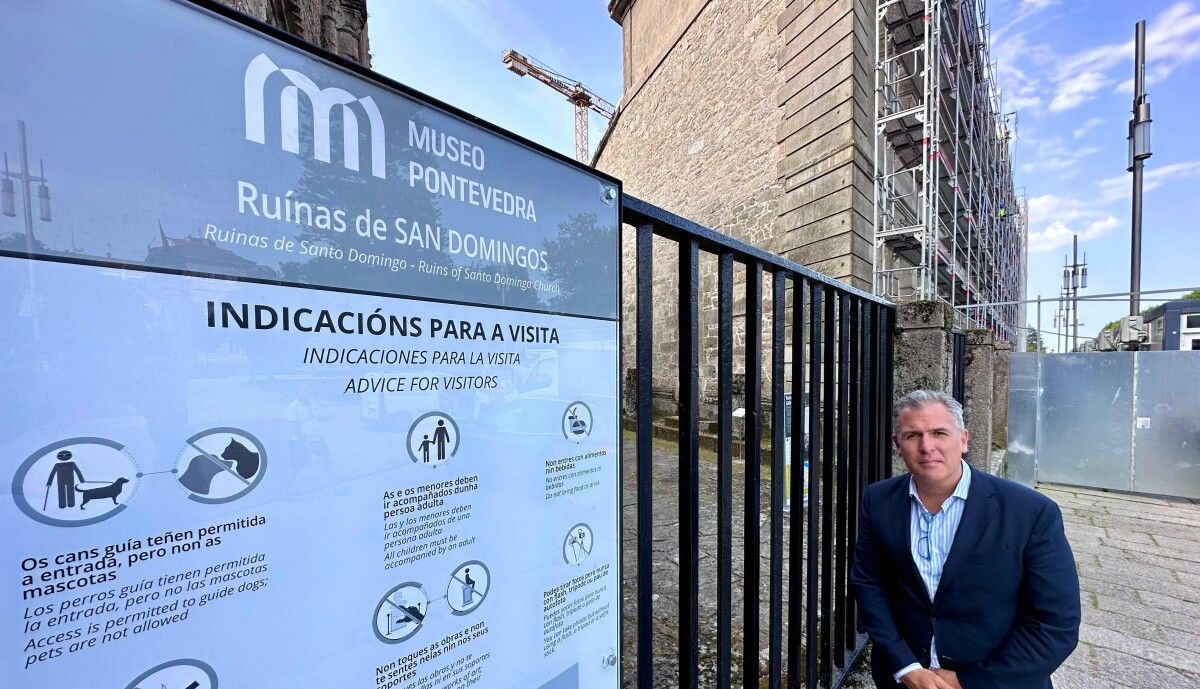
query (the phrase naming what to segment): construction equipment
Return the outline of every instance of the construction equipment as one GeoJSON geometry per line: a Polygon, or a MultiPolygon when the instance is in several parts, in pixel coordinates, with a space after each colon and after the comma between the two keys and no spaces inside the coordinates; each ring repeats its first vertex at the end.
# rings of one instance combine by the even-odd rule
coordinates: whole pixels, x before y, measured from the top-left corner
{"type": "Polygon", "coordinates": [[[611,119],[615,113],[615,106],[579,82],[555,71],[533,58],[528,58],[514,50],[507,50],[501,58],[507,69],[520,76],[531,76],[564,95],[575,108],[575,132],[576,160],[587,163],[589,150],[588,139],[588,110],[594,111],[607,119],[611,119]]]}

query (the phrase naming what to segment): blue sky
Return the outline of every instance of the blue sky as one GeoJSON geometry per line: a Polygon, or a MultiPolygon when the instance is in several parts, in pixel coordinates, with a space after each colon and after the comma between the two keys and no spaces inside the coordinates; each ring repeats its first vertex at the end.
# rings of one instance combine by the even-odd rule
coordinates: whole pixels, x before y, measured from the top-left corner
{"type": "MultiPolygon", "coordinates": [[[[1004,95],[1004,109],[1019,111],[1016,180],[1029,199],[1029,296],[1058,297],[1064,254],[1076,232],[1089,263],[1089,292],[1094,294],[1129,290],[1130,203],[1125,140],[1132,91],[1133,27],[1138,18],[1148,20],[1148,86],[1153,117],[1153,156],[1146,165],[1142,285],[1146,289],[1200,286],[1192,225],[1200,215],[1200,195],[1193,190],[1200,179],[1200,145],[1194,122],[1200,121],[1200,1],[1054,0],[993,0],[988,3],[995,64],[1004,95]]],[[[520,78],[504,69],[499,56],[508,47],[535,57],[582,82],[616,104],[621,96],[621,34],[602,0],[538,1],[465,0],[370,2],[371,43],[375,70],[570,156],[574,154],[572,107],[557,93],[530,78],[520,78]]],[[[1101,325],[1124,314],[1126,302],[1082,304],[1080,332],[1094,335],[1101,325]]],[[[591,144],[596,144],[605,123],[593,114],[591,144]]],[[[1049,330],[1053,307],[1044,308],[1043,328],[1049,330]]]]}
{"type": "MultiPolygon", "coordinates": [[[[1200,196],[1195,190],[1200,178],[1200,139],[1196,133],[1196,109],[1200,102],[1200,2],[1094,0],[1089,2],[1050,0],[997,0],[989,3],[994,58],[1004,94],[1004,108],[1019,111],[1016,178],[1029,200],[1029,299],[1039,294],[1056,299],[1062,280],[1063,256],[1070,251],[1071,235],[1077,233],[1089,264],[1089,293],[1128,291],[1131,206],[1126,137],[1132,97],[1134,23],[1147,19],[1147,89],[1152,109],[1152,157],[1146,162],[1143,226],[1142,289],[1149,290],[1200,285],[1200,267],[1195,256],[1195,221],[1200,215],[1200,196]]],[[[1080,332],[1094,336],[1099,327],[1127,313],[1127,302],[1081,304],[1080,332]]],[[[1044,310],[1043,329],[1050,325],[1049,308],[1044,310]]]]}
{"type": "MultiPolygon", "coordinates": [[[[520,77],[504,68],[500,55],[509,48],[533,58],[582,83],[616,105],[622,90],[621,29],[608,15],[605,0],[370,0],[368,25],[374,70],[570,157],[574,157],[574,108],[562,95],[530,77],[520,77]]],[[[590,144],[593,150],[608,123],[593,112],[590,121],[590,144]]]]}

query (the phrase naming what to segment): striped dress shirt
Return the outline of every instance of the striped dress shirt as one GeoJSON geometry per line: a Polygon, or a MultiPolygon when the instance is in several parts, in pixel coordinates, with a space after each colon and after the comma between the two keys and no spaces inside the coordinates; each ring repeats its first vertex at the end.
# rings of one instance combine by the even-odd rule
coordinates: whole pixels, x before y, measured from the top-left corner
{"type": "MultiPolygon", "coordinates": [[[[910,544],[912,557],[931,601],[935,597],[945,563],[961,520],[971,481],[971,470],[965,461],[960,460],[962,464],[962,476],[954,491],[946,500],[937,514],[930,513],[921,502],[918,496],[915,482],[910,476],[909,491],[911,505],[910,522],[910,544]]],[[[935,633],[930,646],[931,660],[930,669],[939,667],[935,633]]],[[[920,663],[914,663],[896,672],[894,678],[899,683],[902,676],[921,667],[920,663]]]]}

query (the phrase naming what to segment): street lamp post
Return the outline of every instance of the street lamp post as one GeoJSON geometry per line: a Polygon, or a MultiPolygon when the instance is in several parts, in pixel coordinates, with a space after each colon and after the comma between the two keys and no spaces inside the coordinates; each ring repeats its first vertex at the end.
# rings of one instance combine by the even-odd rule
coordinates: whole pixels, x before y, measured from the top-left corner
{"type": "Polygon", "coordinates": [[[1129,315],[1136,316],[1140,311],[1140,290],[1143,171],[1144,161],[1151,156],[1150,107],[1145,89],[1145,20],[1137,21],[1135,32],[1135,66],[1132,114],[1128,130],[1129,164],[1128,171],[1132,172],[1132,206],[1131,271],[1129,315]]]}
{"type": "Polygon", "coordinates": [[[51,222],[50,195],[44,171],[44,163],[39,160],[40,175],[30,175],[27,140],[24,120],[17,120],[19,171],[15,172],[9,170],[7,153],[4,154],[4,168],[0,173],[4,177],[0,184],[0,208],[5,216],[16,217],[14,180],[21,182],[23,194],[23,204],[26,245],[27,251],[32,253],[34,243],[31,187],[33,183],[38,183],[39,219],[44,222],[51,222]]]}

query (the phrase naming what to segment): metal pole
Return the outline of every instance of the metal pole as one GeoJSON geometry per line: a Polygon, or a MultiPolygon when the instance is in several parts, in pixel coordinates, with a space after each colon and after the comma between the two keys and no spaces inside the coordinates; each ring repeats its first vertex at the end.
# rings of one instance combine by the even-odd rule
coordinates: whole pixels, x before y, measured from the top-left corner
{"type": "Polygon", "coordinates": [[[24,218],[26,234],[27,251],[32,254],[33,240],[33,227],[30,182],[30,169],[28,161],[25,124],[23,120],[17,120],[19,156],[21,168],[21,177],[24,205],[24,218]]]}
{"type": "Polygon", "coordinates": [[[1042,352],[1042,346],[1041,339],[1042,325],[1041,310],[1042,302],[1040,293],[1037,298],[1035,343],[1036,350],[1040,355],[1042,352]]]}
{"type": "Polygon", "coordinates": [[[1073,253],[1071,273],[1072,306],[1073,326],[1072,350],[1077,349],[1078,345],[1078,302],[1079,270],[1078,243],[1078,236],[1076,233],[1073,237],[1073,253]]]}
{"type": "MultiPolygon", "coordinates": [[[[1142,229],[1142,202],[1144,158],[1135,153],[1133,157],[1131,265],[1130,316],[1138,315],[1140,311],[1141,239],[1142,229]]],[[[1134,136],[1134,127],[1144,120],[1149,120],[1149,108],[1146,102],[1145,85],[1145,20],[1137,21],[1135,32],[1135,60],[1133,118],[1131,125],[1130,137],[1134,136]]]]}

